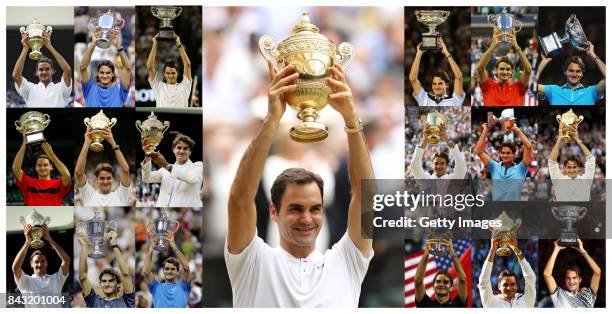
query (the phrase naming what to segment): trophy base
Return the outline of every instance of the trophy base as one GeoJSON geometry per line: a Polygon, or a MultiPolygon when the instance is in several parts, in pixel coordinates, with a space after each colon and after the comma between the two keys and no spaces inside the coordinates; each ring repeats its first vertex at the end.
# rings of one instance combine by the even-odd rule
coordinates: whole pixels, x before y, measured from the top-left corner
{"type": "Polygon", "coordinates": [[[562,232],[559,239],[559,243],[561,246],[568,247],[576,247],[578,246],[577,242],[578,238],[576,233],[572,232],[562,232]]]}
{"type": "Polygon", "coordinates": [[[35,239],[37,240],[33,240],[30,245],[30,248],[35,249],[39,249],[43,247],[45,242],[39,239],[35,239]]]}
{"type": "Polygon", "coordinates": [[[146,158],[147,157],[151,157],[150,156],[157,153],[156,150],[152,150],[154,151],[147,151],[149,152],[145,151],[144,153],[146,158]]]}
{"type": "Polygon", "coordinates": [[[35,132],[29,133],[25,135],[26,139],[26,143],[27,145],[31,145],[40,143],[45,142],[45,139],[42,131],[37,131],[39,132],[35,132]]]}
{"type": "Polygon", "coordinates": [[[568,135],[563,135],[562,134],[561,139],[564,143],[568,143],[572,142],[572,138],[568,135]]]}
{"type": "Polygon", "coordinates": [[[99,38],[96,42],[96,46],[99,48],[104,49],[108,49],[111,45],[110,41],[107,39],[103,38],[99,38]]]}
{"type": "Polygon", "coordinates": [[[166,247],[161,244],[158,244],[158,245],[154,247],[154,251],[155,250],[159,252],[164,252],[168,249],[166,247]]]}
{"type": "Polygon", "coordinates": [[[496,250],[496,254],[499,256],[510,256],[512,254],[512,250],[510,248],[506,247],[500,247],[496,250]]]}
{"type": "Polygon", "coordinates": [[[160,41],[174,41],[174,34],[173,27],[171,26],[169,27],[160,27],[159,30],[159,35],[157,40],[160,41]]]}
{"type": "Polygon", "coordinates": [[[94,142],[89,145],[90,150],[91,150],[95,152],[100,152],[104,150],[104,145],[98,142],[94,142]]]}
{"type": "Polygon", "coordinates": [[[438,144],[441,140],[439,136],[436,135],[436,136],[433,135],[429,137],[428,140],[429,143],[434,145],[438,144]]]}
{"type": "Polygon", "coordinates": [[[448,252],[443,250],[431,250],[429,253],[434,256],[443,257],[448,255],[448,252]]]}
{"type": "Polygon", "coordinates": [[[90,258],[97,259],[104,258],[105,256],[105,254],[103,252],[99,251],[94,251],[88,254],[89,259],[90,258]]]}
{"type": "Polygon", "coordinates": [[[32,60],[38,60],[42,58],[43,56],[43,55],[40,51],[36,51],[34,50],[29,53],[29,58],[32,60]]]}
{"type": "Polygon", "coordinates": [[[538,36],[539,42],[543,52],[546,57],[550,57],[559,55],[562,50],[562,46],[561,42],[556,33],[551,34],[543,37],[538,36]]]}
{"type": "Polygon", "coordinates": [[[293,126],[290,130],[290,137],[294,140],[298,142],[305,143],[312,143],[319,142],[325,140],[328,136],[329,132],[327,126],[321,123],[312,121],[314,122],[302,122],[297,125],[293,126]]]}
{"type": "Polygon", "coordinates": [[[434,34],[436,35],[422,34],[422,42],[421,49],[428,50],[433,50],[442,49],[438,45],[437,41],[438,37],[442,37],[440,35],[434,34]]]}

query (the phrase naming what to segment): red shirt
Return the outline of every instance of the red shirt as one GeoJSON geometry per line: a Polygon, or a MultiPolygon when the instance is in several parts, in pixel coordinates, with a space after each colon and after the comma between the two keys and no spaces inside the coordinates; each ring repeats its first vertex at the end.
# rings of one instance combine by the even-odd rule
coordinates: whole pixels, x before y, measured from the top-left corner
{"type": "Polygon", "coordinates": [[[486,81],[480,85],[484,97],[483,101],[485,106],[523,106],[525,93],[527,92],[527,87],[523,86],[521,81],[517,80],[513,82],[508,82],[502,85],[499,82],[488,77],[486,81]]]}
{"type": "Polygon", "coordinates": [[[24,205],[29,206],[61,206],[64,198],[71,190],[71,185],[63,186],[61,179],[42,180],[30,177],[24,172],[22,172],[22,181],[16,180],[17,185],[24,195],[24,205]]]}

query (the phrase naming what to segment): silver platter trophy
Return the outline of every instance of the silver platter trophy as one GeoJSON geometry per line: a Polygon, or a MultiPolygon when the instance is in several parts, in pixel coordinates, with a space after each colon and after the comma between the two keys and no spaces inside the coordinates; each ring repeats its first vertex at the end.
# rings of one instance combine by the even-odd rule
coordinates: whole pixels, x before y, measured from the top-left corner
{"type": "Polygon", "coordinates": [[[106,221],[102,211],[96,211],[93,218],[89,220],[80,222],[77,226],[76,234],[81,234],[86,236],[89,244],[92,248],[91,252],[87,256],[91,258],[97,259],[105,257],[102,247],[104,243],[104,235],[112,230],[116,230],[116,221],[106,221]]]}
{"type": "Polygon", "coordinates": [[[565,32],[564,37],[560,38],[558,34],[555,32],[546,36],[538,36],[540,45],[544,54],[546,57],[559,55],[561,53],[563,45],[569,45],[580,51],[585,51],[587,48],[587,39],[579,21],[575,14],[573,14],[566,20],[565,32]]]}
{"type": "Polygon", "coordinates": [[[416,10],[415,14],[418,21],[428,27],[428,32],[422,34],[422,44],[421,48],[428,50],[440,49],[441,48],[438,44],[437,39],[443,35],[436,31],[436,27],[441,24],[447,19],[450,14],[450,11],[438,10],[416,10]]]}
{"type": "Polygon", "coordinates": [[[49,216],[43,216],[34,209],[25,217],[21,216],[19,217],[19,221],[22,225],[29,224],[32,226],[30,233],[32,237],[32,241],[29,246],[33,249],[39,249],[44,246],[43,235],[42,225],[48,225],[51,219],[49,216]]]}
{"type": "Polygon", "coordinates": [[[510,48],[510,43],[507,38],[508,34],[517,33],[521,30],[522,26],[522,22],[516,18],[513,14],[507,12],[507,9],[504,9],[502,13],[489,15],[488,18],[489,23],[494,24],[494,27],[502,32],[502,38],[498,46],[501,46],[503,48],[510,48]]]}
{"type": "Polygon", "coordinates": [[[562,205],[564,206],[553,207],[552,212],[555,218],[560,221],[564,224],[559,240],[559,245],[566,247],[577,247],[577,242],[578,236],[574,224],[585,216],[587,212],[587,208],[579,206],[571,205],[562,205]]]}
{"type": "Polygon", "coordinates": [[[161,21],[159,28],[159,35],[158,40],[163,41],[174,41],[174,32],[172,24],[172,20],[179,16],[182,12],[182,7],[172,6],[155,6],[151,8],[151,13],[157,18],[161,21]]]}
{"type": "Polygon", "coordinates": [[[115,17],[110,10],[108,12],[101,15],[97,18],[92,18],[88,24],[89,29],[92,31],[96,31],[96,30],[100,32],[100,37],[96,41],[96,46],[102,49],[108,49],[111,45],[111,31],[114,29],[119,29],[124,26],[125,21],[121,18],[115,17]]]}
{"type": "Polygon", "coordinates": [[[176,233],[179,227],[179,222],[168,217],[166,210],[161,210],[160,217],[152,220],[149,220],[146,224],[146,228],[149,234],[155,234],[157,237],[157,243],[151,244],[156,246],[153,248],[158,251],[162,252],[166,251],[167,247],[163,243],[163,238],[167,232],[176,233]]]}

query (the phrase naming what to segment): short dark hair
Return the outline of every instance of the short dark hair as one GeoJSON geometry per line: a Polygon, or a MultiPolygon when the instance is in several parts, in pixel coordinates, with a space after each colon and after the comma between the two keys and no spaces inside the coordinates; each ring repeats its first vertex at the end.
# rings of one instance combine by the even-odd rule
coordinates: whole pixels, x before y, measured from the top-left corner
{"type": "Polygon", "coordinates": [[[518,281],[518,276],[509,270],[507,269],[505,269],[499,273],[498,278],[498,283],[500,283],[504,277],[514,277],[515,281],[518,281]]]}
{"type": "Polygon", "coordinates": [[[497,69],[501,63],[505,63],[509,64],[512,70],[514,69],[514,64],[509,57],[505,56],[502,56],[497,58],[495,64],[495,68],[497,69]]]}
{"type": "Polygon", "coordinates": [[[192,152],[195,145],[195,141],[188,136],[184,134],[178,133],[172,143],[172,148],[173,150],[178,143],[179,141],[182,142],[183,142],[189,146],[192,152]]]}
{"type": "Polygon", "coordinates": [[[166,264],[169,263],[173,265],[178,269],[180,270],[180,265],[179,260],[173,257],[169,257],[163,261],[162,266],[163,267],[165,267],[166,264]]]}
{"type": "Polygon", "coordinates": [[[449,157],[446,153],[442,152],[436,152],[433,156],[432,160],[435,160],[435,158],[442,158],[446,161],[447,165],[450,161],[449,157]]]}
{"type": "Polygon", "coordinates": [[[95,172],[94,172],[96,177],[103,171],[110,172],[113,177],[114,177],[114,170],[112,165],[108,163],[101,163],[96,166],[95,172]]]}
{"type": "Polygon", "coordinates": [[[52,70],[54,70],[54,65],[53,60],[50,59],[46,57],[43,57],[38,60],[37,59],[36,65],[36,69],[38,69],[39,64],[44,63],[45,63],[49,64],[52,70]]]}
{"type": "Polygon", "coordinates": [[[453,277],[452,276],[448,271],[444,270],[439,270],[435,275],[433,279],[434,284],[436,280],[439,275],[444,275],[448,277],[452,286],[453,281],[453,277]]]}
{"type": "Polygon", "coordinates": [[[36,161],[38,161],[40,159],[45,159],[49,161],[51,163],[49,156],[45,154],[41,154],[36,157],[36,161]]]}
{"type": "Polygon", "coordinates": [[[516,149],[517,149],[515,144],[514,143],[509,141],[506,141],[501,144],[500,150],[500,152],[503,147],[509,147],[507,148],[511,149],[512,153],[516,153],[516,149]]]}
{"type": "Polygon", "coordinates": [[[283,171],[275,180],[271,188],[271,198],[272,204],[276,207],[277,211],[280,211],[281,205],[281,200],[288,184],[292,184],[305,185],[314,182],[318,185],[322,200],[323,198],[323,187],[324,187],[322,178],[318,175],[302,168],[290,168],[283,171]]]}
{"type": "Polygon", "coordinates": [[[564,64],[564,68],[563,66],[564,71],[568,71],[567,70],[570,64],[574,63],[578,65],[583,72],[585,71],[585,67],[584,63],[580,57],[578,56],[572,56],[568,58],[567,58],[564,64]]]}
{"type": "MultiPolygon", "coordinates": [[[[99,72],[99,71],[102,66],[106,66],[110,68],[111,68],[112,76],[112,80],[110,81],[114,82],[116,78],[115,67],[115,65],[109,60],[103,60],[97,67],[97,72],[99,72]]],[[[99,78],[97,73],[95,79],[96,83],[99,83],[99,78]]]]}
{"type": "Polygon", "coordinates": [[[31,254],[30,258],[30,262],[32,262],[32,260],[33,260],[35,256],[39,255],[43,256],[48,260],[47,254],[42,250],[36,250],[31,254]]]}
{"type": "Polygon", "coordinates": [[[438,71],[432,75],[432,80],[433,82],[433,78],[437,77],[441,79],[448,85],[450,81],[450,77],[449,76],[446,72],[440,71],[438,71]]]}
{"type": "Polygon", "coordinates": [[[121,278],[117,272],[112,268],[105,268],[99,275],[99,280],[100,282],[103,276],[103,275],[108,274],[114,277],[117,283],[121,283],[121,278]]]}
{"type": "Polygon", "coordinates": [[[574,271],[579,276],[577,277],[582,277],[581,270],[581,268],[577,265],[571,265],[566,268],[565,273],[567,274],[568,271],[574,271]]]}
{"type": "Polygon", "coordinates": [[[173,61],[166,61],[168,62],[164,62],[163,70],[165,73],[165,69],[168,67],[176,69],[178,73],[178,69],[179,70],[177,63],[173,61]]]}
{"type": "Polygon", "coordinates": [[[575,162],[578,167],[582,167],[582,164],[580,159],[576,156],[572,155],[573,156],[569,156],[564,162],[564,166],[567,166],[567,163],[571,161],[575,162]]]}

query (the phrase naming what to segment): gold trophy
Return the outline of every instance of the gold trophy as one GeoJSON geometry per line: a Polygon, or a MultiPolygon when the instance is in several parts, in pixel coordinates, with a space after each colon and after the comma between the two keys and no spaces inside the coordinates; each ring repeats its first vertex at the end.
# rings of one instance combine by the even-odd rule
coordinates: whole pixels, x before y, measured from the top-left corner
{"type": "Polygon", "coordinates": [[[495,234],[496,232],[499,243],[499,247],[496,251],[497,256],[508,256],[512,254],[512,249],[509,245],[514,235],[520,226],[522,222],[521,218],[513,219],[508,215],[504,210],[501,215],[497,219],[501,221],[501,227],[492,228],[495,234]]]}
{"type": "Polygon", "coordinates": [[[92,128],[92,133],[93,141],[90,145],[90,150],[96,152],[100,152],[104,150],[103,144],[101,143],[104,139],[103,129],[107,128],[112,128],[116,124],[117,120],[116,118],[109,119],[103,112],[101,109],[100,112],[90,118],[88,117],[84,119],[84,124],[87,126],[92,128]]]}
{"type": "Polygon", "coordinates": [[[43,35],[45,32],[52,33],[52,26],[45,26],[39,23],[36,18],[32,23],[26,27],[20,27],[20,33],[28,32],[28,44],[32,51],[29,54],[29,58],[33,60],[37,60],[43,57],[41,50],[43,46],[43,35]]]}
{"type": "Polygon", "coordinates": [[[34,144],[46,141],[43,135],[43,130],[50,124],[51,120],[49,115],[36,111],[28,111],[20,116],[19,120],[14,122],[16,129],[21,133],[25,135],[26,139],[26,144],[34,144]]]}
{"type": "Polygon", "coordinates": [[[302,122],[292,127],[289,134],[293,140],[306,143],[317,142],[326,139],[328,135],[328,127],[317,121],[320,111],[327,105],[328,97],[332,92],[330,87],[326,84],[325,80],[329,75],[329,68],[337,62],[342,66],[346,67],[355,54],[354,48],[350,43],[344,42],[338,45],[337,50],[334,43],[321,34],[316,26],[310,23],[309,13],[303,13],[301,22],[293,28],[291,35],[281,41],[275,49],[275,39],[268,35],[262,36],[259,40],[260,51],[265,59],[271,61],[277,71],[290,64],[295,66],[296,72],[299,73],[299,78],[296,82],[297,88],[293,91],[284,94],[289,105],[298,112],[297,116],[302,122]]]}
{"type": "Polygon", "coordinates": [[[163,138],[164,133],[169,129],[170,124],[167,120],[162,123],[160,120],[159,121],[153,112],[152,112],[144,122],[138,120],[135,122],[136,128],[145,139],[146,143],[154,146],[150,149],[145,150],[145,154],[149,155],[155,152],[155,149],[160,143],[163,138]]]}
{"type": "Polygon", "coordinates": [[[151,8],[151,13],[157,18],[161,21],[159,28],[159,35],[158,40],[163,41],[174,41],[174,32],[172,24],[172,20],[179,16],[182,12],[182,7],[172,6],[156,6],[151,8]]]}
{"type": "Polygon", "coordinates": [[[22,225],[29,224],[32,226],[31,233],[32,241],[29,246],[33,249],[39,249],[43,247],[44,243],[42,239],[43,237],[43,231],[41,226],[49,223],[51,219],[50,217],[44,217],[33,208],[32,212],[25,217],[21,216],[19,217],[19,221],[22,225]]]}
{"type": "Polygon", "coordinates": [[[421,121],[430,125],[430,129],[431,133],[428,137],[428,142],[435,145],[439,143],[441,139],[442,125],[448,125],[448,118],[443,114],[437,111],[429,113],[425,116],[421,116],[421,121]]]}
{"type": "Polygon", "coordinates": [[[582,115],[578,116],[571,109],[562,115],[557,115],[556,118],[559,123],[563,125],[560,136],[562,141],[569,144],[572,140],[572,136],[571,136],[573,132],[572,127],[573,125],[577,129],[579,124],[585,119],[582,115]]]}

